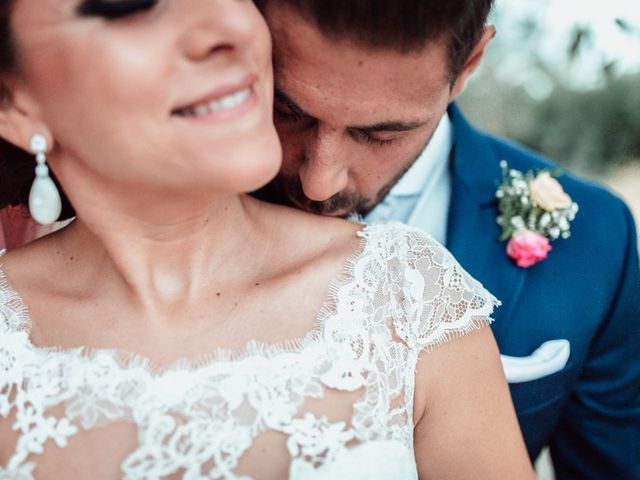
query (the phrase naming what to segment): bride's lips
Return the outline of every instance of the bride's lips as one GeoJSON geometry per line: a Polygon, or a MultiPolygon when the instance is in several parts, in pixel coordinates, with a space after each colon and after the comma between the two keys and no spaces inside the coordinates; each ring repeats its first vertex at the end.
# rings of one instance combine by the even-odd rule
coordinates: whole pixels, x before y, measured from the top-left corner
{"type": "Polygon", "coordinates": [[[237,83],[223,86],[190,103],[172,110],[171,115],[185,120],[204,123],[232,120],[241,116],[255,107],[258,103],[258,97],[254,88],[258,78],[254,75],[249,75],[237,83]]]}

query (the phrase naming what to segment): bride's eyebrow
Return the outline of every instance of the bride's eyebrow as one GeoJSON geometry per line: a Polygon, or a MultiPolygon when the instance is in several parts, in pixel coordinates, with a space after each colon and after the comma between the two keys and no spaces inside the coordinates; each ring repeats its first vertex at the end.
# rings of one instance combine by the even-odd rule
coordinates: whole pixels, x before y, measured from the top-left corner
{"type": "Polygon", "coordinates": [[[84,0],[76,9],[77,14],[81,16],[99,16],[111,19],[122,17],[131,14],[150,9],[158,3],[158,0],[84,0]]]}

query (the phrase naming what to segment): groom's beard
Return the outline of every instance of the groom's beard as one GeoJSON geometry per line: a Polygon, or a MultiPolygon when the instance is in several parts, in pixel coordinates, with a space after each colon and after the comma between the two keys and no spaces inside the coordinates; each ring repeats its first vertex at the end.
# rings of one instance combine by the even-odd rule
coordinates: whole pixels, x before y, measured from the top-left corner
{"type": "Polygon", "coordinates": [[[312,213],[326,216],[347,217],[354,213],[364,215],[374,208],[377,203],[377,199],[373,200],[359,195],[354,192],[340,192],[327,200],[323,201],[313,201],[304,194],[299,177],[295,176],[287,176],[280,174],[269,184],[254,194],[260,199],[274,203],[290,206],[312,213]]]}
{"type": "Polygon", "coordinates": [[[413,164],[420,155],[416,155],[395,178],[378,191],[374,198],[365,197],[353,192],[342,191],[325,201],[314,201],[308,198],[304,193],[299,177],[280,174],[266,186],[254,193],[256,197],[262,200],[283,205],[295,207],[308,212],[325,216],[346,217],[356,214],[364,217],[379,204],[413,164]]]}
{"type": "Polygon", "coordinates": [[[415,163],[433,136],[433,131],[427,141],[413,157],[394,178],[380,189],[373,198],[360,195],[355,192],[342,191],[325,201],[314,201],[308,198],[304,193],[299,177],[280,174],[267,185],[253,194],[257,198],[265,201],[282,205],[295,207],[308,212],[326,216],[345,217],[355,214],[364,217],[376,207],[387,195],[395,185],[415,163]]]}

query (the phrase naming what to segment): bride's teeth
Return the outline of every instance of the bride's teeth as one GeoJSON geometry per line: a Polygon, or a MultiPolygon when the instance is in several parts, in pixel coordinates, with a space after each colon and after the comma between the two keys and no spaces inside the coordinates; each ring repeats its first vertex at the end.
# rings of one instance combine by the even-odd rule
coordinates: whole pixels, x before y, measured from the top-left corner
{"type": "Polygon", "coordinates": [[[235,96],[236,95],[232,95],[232,96],[225,97],[220,100],[220,101],[216,103],[216,107],[218,107],[221,109],[226,109],[234,107],[236,105],[235,96]]]}
{"type": "Polygon", "coordinates": [[[213,101],[207,104],[203,104],[193,107],[187,108],[183,110],[185,116],[192,116],[199,117],[206,116],[212,113],[237,107],[244,103],[251,95],[251,88],[247,88],[238,92],[234,93],[213,101]]]}
{"type": "Polygon", "coordinates": [[[196,116],[204,116],[209,114],[211,110],[210,109],[208,105],[199,105],[194,108],[194,112],[196,116]]]}

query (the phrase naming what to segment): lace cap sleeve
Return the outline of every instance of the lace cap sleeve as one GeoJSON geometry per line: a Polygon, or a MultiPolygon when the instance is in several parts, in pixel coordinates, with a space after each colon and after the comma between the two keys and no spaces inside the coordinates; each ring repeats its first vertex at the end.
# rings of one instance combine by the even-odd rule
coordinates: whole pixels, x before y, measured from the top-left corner
{"type": "Polygon", "coordinates": [[[390,296],[391,313],[395,332],[409,347],[419,350],[430,349],[451,339],[491,323],[491,316],[493,309],[501,303],[469,274],[465,271],[448,250],[427,234],[412,227],[397,224],[393,226],[394,233],[391,239],[395,246],[391,248],[393,259],[388,263],[387,290],[397,292],[390,296]],[[390,285],[396,281],[398,285],[390,285]]]}

